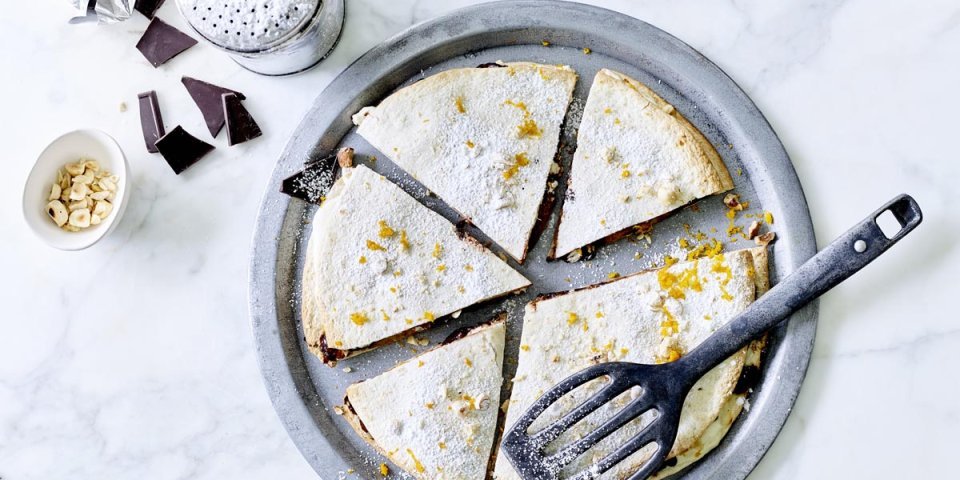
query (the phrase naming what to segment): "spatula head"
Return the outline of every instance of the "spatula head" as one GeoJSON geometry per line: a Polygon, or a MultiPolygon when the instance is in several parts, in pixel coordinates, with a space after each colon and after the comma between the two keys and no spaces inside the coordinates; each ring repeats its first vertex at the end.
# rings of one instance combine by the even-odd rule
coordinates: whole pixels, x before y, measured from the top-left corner
{"type": "Polygon", "coordinates": [[[528,480],[557,480],[564,468],[585,452],[611,434],[646,412],[654,411],[654,418],[628,441],[584,471],[576,473],[572,478],[582,480],[595,478],[645,446],[655,444],[655,449],[639,470],[632,474],[631,480],[645,478],[659,469],[671,449],[677,433],[682,402],[689,388],[686,381],[679,381],[672,365],[645,365],[621,362],[610,362],[590,367],[569,377],[541,396],[517,421],[504,436],[502,449],[521,477],[528,480]],[[547,453],[546,448],[566,431],[602,406],[635,387],[639,387],[640,393],[624,407],[593,431],[573,442],[555,449],[555,453],[547,453]],[[535,432],[530,432],[531,425],[552,405],[566,395],[589,382],[598,379],[605,379],[599,391],[583,401],[556,421],[535,432]]]}

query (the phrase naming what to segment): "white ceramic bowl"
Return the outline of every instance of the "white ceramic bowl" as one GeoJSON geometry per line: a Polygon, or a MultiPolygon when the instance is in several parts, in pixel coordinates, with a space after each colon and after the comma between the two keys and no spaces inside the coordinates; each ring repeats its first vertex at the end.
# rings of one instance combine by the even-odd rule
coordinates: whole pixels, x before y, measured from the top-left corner
{"type": "Polygon", "coordinates": [[[51,246],[63,250],[80,250],[91,246],[113,230],[124,213],[130,190],[127,161],[121,149],[115,140],[107,134],[98,130],[86,129],[69,132],[56,139],[47,146],[38,158],[26,181],[22,201],[24,218],[35,234],[51,246]],[[98,161],[102,168],[119,177],[118,188],[113,209],[109,216],[101,223],[78,232],[69,232],[58,227],[48,216],[46,208],[51,187],[56,178],[57,171],[68,163],[75,162],[82,158],[88,158],[98,161]]]}

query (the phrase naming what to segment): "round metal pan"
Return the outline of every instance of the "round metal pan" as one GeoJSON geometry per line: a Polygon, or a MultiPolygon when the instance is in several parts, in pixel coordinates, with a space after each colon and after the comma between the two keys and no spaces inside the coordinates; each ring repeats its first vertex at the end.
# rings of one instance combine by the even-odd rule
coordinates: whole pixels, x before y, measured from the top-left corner
{"type": "MultiPolygon", "coordinates": [[[[349,117],[363,106],[375,104],[399,87],[448,68],[470,66],[500,60],[568,64],[581,75],[562,135],[561,166],[569,166],[580,111],[596,70],[605,67],[620,71],[649,85],[698,127],[714,143],[735,179],[735,191],[751,203],[751,211],[771,210],[778,239],[773,248],[772,282],[786,275],[817,251],[808,208],[792,164],[773,130],[745,93],[713,63],[675,37],[639,20],[600,8],[565,2],[543,1],[509,1],[473,6],[413,27],[382,43],[354,62],[321,93],[282,153],[264,198],[257,223],[250,269],[250,308],[259,361],[269,394],[280,418],[298,448],[324,480],[341,478],[351,471],[360,478],[380,478],[375,466],[384,461],[358,437],[332,407],[341,404],[346,386],[379,373],[425,349],[401,342],[344,361],[335,368],[326,367],[305,348],[299,322],[301,265],[314,207],[277,192],[282,179],[301,169],[304,163],[347,145],[356,148],[358,160],[387,176],[428,206],[455,222],[458,216],[355,134],[349,117]]],[[[594,259],[573,264],[545,261],[560,205],[523,266],[510,262],[535,283],[525,294],[466,311],[459,319],[441,321],[424,335],[435,345],[454,329],[484,321],[497,311],[509,312],[505,375],[509,380],[515,370],[523,304],[541,293],[561,291],[598,282],[614,269],[623,275],[653,266],[661,255],[673,251],[685,223],[704,231],[727,226],[721,199],[712,196],[657,223],[649,245],[624,240],[602,248],[594,259]],[[639,249],[644,258],[633,259],[639,249]]],[[[800,311],[785,325],[772,332],[759,383],[750,397],[751,408],[740,416],[720,446],[680,475],[686,478],[742,479],[753,469],[775,439],[795,401],[809,361],[815,335],[817,308],[816,303],[800,311]]],[[[742,240],[728,245],[728,250],[753,245],[742,240]]],[[[471,233],[485,241],[475,229],[471,233]]]]}

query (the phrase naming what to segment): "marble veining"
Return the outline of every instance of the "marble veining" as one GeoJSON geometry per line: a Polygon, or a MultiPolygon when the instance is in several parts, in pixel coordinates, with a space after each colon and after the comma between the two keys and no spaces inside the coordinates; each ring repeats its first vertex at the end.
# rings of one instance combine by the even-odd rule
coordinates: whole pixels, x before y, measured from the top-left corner
{"type": "MultiPolygon", "coordinates": [[[[76,13],[66,1],[9,3],[0,12],[3,74],[0,78],[0,133],[8,188],[0,189],[0,230],[5,234],[0,256],[0,412],[0,477],[7,479],[102,478],[184,479],[257,478],[317,478],[285,434],[269,403],[256,365],[246,307],[246,261],[258,203],[278,153],[319,90],[360,54],[408,26],[475,2],[464,0],[348,0],[345,34],[333,54],[316,69],[292,78],[265,78],[246,72],[210,46],[199,45],[158,69],[151,68],[133,46],[148,22],[138,15],[118,25],[66,25],[76,13]],[[112,235],[88,251],[69,253],[51,250],[32,237],[19,213],[22,182],[43,145],[62,132],[81,127],[101,128],[117,138],[129,157],[133,190],[126,216],[112,235]],[[266,135],[258,140],[227,149],[225,136],[210,140],[202,119],[178,80],[187,74],[242,91],[266,135]],[[180,177],[143,149],[136,109],[136,93],[156,88],[168,129],[179,123],[219,149],[180,177]]],[[[636,16],[669,31],[709,56],[746,89],[779,133],[793,159],[806,192],[821,246],[899,191],[913,193],[925,211],[926,223],[887,255],[823,298],[816,348],[805,385],[786,428],[751,478],[784,480],[808,478],[942,478],[952,476],[960,409],[960,377],[952,373],[960,359],[960,326],[953,301],[960,281],[960,214],[960,163],[952,149],[960,106],[960,5],[953,0],[902,2],[893,0],[701,1],[610,0],[590,2],[636,16]]],[[[185,30],[172,1],[158,15],[185,30]]]]}

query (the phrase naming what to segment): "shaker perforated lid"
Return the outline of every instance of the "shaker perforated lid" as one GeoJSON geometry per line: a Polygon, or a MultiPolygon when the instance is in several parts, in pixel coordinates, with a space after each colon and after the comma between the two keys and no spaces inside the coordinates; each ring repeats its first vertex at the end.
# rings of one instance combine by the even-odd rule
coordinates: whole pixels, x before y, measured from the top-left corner
{"type": "Polygon", "coordinates": [[[321,7],[321,0],[177,0],[182,14],[197,32],[216,45],[225,49],[240,52],[256,52],[279,45],[302,30],[313,18],[321,7]]]}

